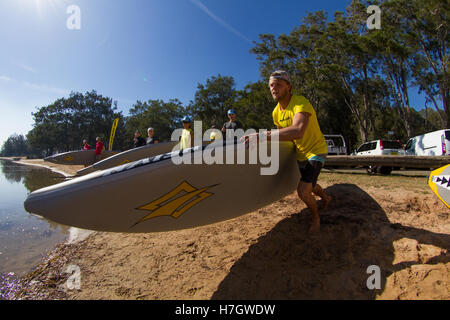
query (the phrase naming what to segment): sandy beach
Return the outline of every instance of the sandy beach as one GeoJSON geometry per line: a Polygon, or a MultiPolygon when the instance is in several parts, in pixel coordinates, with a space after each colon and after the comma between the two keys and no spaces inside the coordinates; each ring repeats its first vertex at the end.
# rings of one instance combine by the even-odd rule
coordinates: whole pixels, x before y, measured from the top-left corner
{"type": "MultiPolygon", "coordinates": [[[[430,190],[424,177],[382,176],[370,176],[366,174],[344,174],[323,171],[319,179],[320,184],[335,199],[329,208],[321,213],[322,231],[314,236],[307,233],[312,217],[295,193],[256,211],[228,221],[198,228],[166,233],[128,234],[94,232],[81,242],[60,244],[30,273],[18,282],[12,299],[148,299],[152,300],[181,299],[450,299],[450,211],[430,190]],[[369,266],[378,266],[381,275],[380,288],[368,288],[368,280],[372,273],[368,272],[369,266]],[[79,288],[74,288],[70,270],[79,270],[79,288]]],[[[42,165],[73,175],[82,166],[60,166],[38,160],[20,160],[21,163],[42,165]]]]}

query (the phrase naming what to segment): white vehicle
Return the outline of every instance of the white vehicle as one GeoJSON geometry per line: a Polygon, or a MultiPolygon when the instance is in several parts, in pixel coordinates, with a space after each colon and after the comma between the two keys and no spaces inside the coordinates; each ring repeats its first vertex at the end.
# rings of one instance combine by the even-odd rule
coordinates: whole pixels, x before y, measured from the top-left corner
{"type": "MultiPolygon", "coordinates": [[[[367,156],[390,155],[405,155],[405,151],[400,141],[390,140],[375,140],[363,144],[355,151],[354,155],[361,156],[367,156]]],[[[393,169],[392,167],[382,166],[370,166],[367,170],[369,174],[372,173],[378,173],[382,174],[387,175],[391,173],[393,169]]]]}
{"type": "Polygon", "coordinates": [[[328,154],[331,155],[347,155],[347,149],[344,138],[342,135],[324,135],[327,144],[328,150],[328,154]]]}
{"type": "Polygon", "coordinates": [[[363,144],[356,150],[355,155],[359,156],[370,155],[406,155],[402,145],[399,141],[393,140],[376,140],[374,141],[367,142],[363,144]]]}
{"type": "Polygon", "coordinates": [[[406,155],[429,156],[439,156],[450,155],[450,130],[448,129],[431,132],[422,135],[414,137],[409,140],[406,145],[406,155]]]}

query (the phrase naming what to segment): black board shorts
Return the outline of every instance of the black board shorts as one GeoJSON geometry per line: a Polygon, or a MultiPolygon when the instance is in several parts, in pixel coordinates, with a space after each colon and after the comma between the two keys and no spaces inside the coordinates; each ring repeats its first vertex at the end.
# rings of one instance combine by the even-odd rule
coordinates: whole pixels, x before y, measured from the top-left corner
{"type": "Polygon", "coordinates": [[[313,188],[317,183],[318,178],[321,170],[324,164],[320,161],[314,160],[299,161],[297,160],[298,167],[301,175],[301,179],[299,180],[308,183],[312,183],[313,188]]]}

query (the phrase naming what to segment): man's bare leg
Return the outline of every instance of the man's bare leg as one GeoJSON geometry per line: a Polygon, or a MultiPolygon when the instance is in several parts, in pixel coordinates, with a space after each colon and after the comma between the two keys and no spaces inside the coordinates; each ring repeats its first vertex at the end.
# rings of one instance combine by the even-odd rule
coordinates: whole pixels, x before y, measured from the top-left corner
{"type": "Polygon", "coordinates": [[[320,217],[318,211],[317,202],[315,198],[312,194],[313,188],[311,183],[300,181],[297,189],[298,195],[303,202],[305,203],[310,210],[312,214],[312,224],[309,230],[310,233],[320,232],[320,217]]]}
{"type": "Polygon", "coordinates": [[[319,196],[322,200],[322,205],[321,209],[326,210],[329,204],[332,200],[332,197],[326,194],[322,188],[319,184],[317,184],[313,187],[312,191],[315,195],[319,196]]]}

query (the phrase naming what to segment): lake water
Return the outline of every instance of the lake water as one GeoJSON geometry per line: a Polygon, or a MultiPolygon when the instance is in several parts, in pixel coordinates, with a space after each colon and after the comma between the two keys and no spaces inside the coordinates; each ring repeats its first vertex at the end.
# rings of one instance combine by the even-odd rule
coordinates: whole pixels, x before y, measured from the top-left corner
{"type": "Polygon", "coordinates": [[[64,177],[48,169],[32,166],[19,165],[9,161],[0,160],[0,274],[13,274],[17,276],[21,276],[27,273],[51,250],[59,243],[63,242],[69,237],[69,227],[60,225],[30,214],[25,211],[23,203],[29,193],[35,190],[64,181],[64,177]]]}

